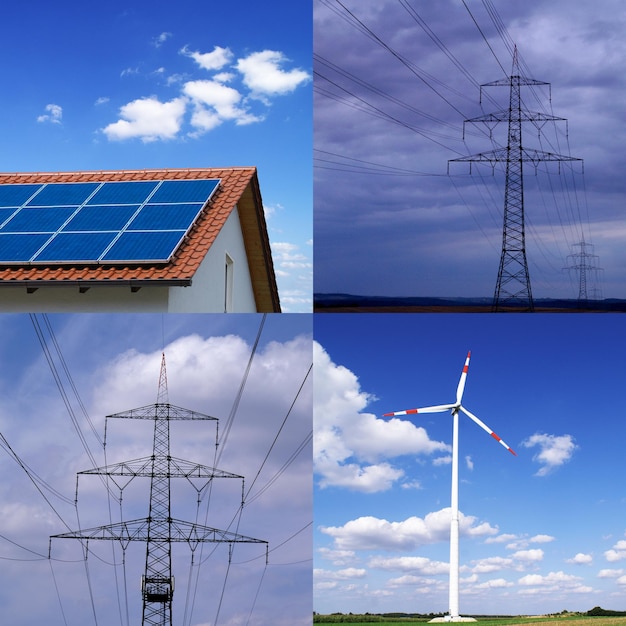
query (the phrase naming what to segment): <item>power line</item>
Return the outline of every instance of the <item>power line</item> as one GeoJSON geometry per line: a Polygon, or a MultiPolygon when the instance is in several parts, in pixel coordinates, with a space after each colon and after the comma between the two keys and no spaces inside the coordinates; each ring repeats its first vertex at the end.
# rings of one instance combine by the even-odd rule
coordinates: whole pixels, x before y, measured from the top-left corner
{"type": "Polygon", "coordinates": [[[258,347],[261,336],[266,319],[267,314],[263,314],[255,341],[250,354],[248,362],[240,386],[236,395],[229,415],[226,421],[226,426],[219,442],[220,446],[219,452],[216,456],[216,464],[218,464],[222,454],[236,415],[247,381],[255,354],[258,347]]]}
{"type": "Polygon", "coordinates": [[[311,364],[286,414],[264,458],[257,472],[244,497],[244,501],[246,499],[253,487],[262,471],[290,415],[303,389],[312,370],[313,364],[311,364]]]}
{"type": "Polygon", "coordinates": [[[505,75],[508,74],[507,73],[484,33],[471,11],[464,0],[462,0],[463,4],[465,7],[475,25],[492,54],[505,75]]]}

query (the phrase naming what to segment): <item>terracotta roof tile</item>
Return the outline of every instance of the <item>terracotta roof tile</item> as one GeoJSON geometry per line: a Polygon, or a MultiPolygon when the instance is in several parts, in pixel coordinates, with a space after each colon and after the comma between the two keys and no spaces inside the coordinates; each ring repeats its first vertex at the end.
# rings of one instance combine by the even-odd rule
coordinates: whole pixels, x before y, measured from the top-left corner
{"type": "Polygon", "coordinates": [[[157,281],[173,284],[188,284],[236,205],[239,209],[242,229],[258,311],[281,311],[256,171],[255,167],[168,169],[73,172],[19,173],[0,174],[0,184],[61,182],[112,181],[219,178],[221,182],[208,205],[200,215],[169,263],[146,265],[57,265],[0,265],[0,286],[20,284],[35,286],[44,282],[48,284],[73,282],[106,283],[151,282],[157,281]],[[256,250],[262,250],[260,259],[256,250]]]}

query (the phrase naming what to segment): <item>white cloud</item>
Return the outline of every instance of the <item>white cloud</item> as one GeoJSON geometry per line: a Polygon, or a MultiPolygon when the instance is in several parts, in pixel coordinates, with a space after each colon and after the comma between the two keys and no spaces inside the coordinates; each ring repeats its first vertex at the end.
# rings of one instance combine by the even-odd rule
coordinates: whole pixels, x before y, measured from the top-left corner
{"type": "Polygon", "coordinates": [[[241,102],[242,96],[238,91],[232,88],[211,80],[199,80],[186,82],[182,91],[196,103],[208,106],[214,109],[218,116],[223,119],[237,119],[243,112],[236,106],[241,102]]]}
{"type": "Polygon", "coordinates": [[[474,464],[472,459],[469,455],[465,457],[465,460],[467,468],[471,471],[474,469],[474,464]]]}
{"type": "Polygon", "coordinates": [[[471,571],[476,574],[481,574],[490,573],[507,569],[514,569],[518,570],[523,569],[519,564],[514,563],[513,558],[497,557],[489,557],[484,559],[473,561],[473,565],[471,571]]]}
{"type": "Polygon", "coordinates": [[[299,247],[295,244],[287,242],[274,242],[272,245],[272,251],[284,261],[287,262],[299,262],[307,258],[305,256],[297,252],[299,247]]]}
{"type": "Polygon", "coordinates": [[[614,545],[612,549],[605,551],[604,555],[607,561],[612,562],[621,560],[626,559],[626,540],[620,540],[614,545]]]}
{"type": "Polygon", "coordinates": [[[416,480],[412,480],[414,481],[409,481],[401,483],[401,488],[406,490],[413,489],[419,490],[423,488],[420,482],[416,480]]]}
{"type": "Polygon", "coordinates": [[[597,574],[598,578],[610,579],[611,578],[618,578],[624,575],[624,569],[603,569],[597,574]]]}
{"type": "Polygon", "coordinates": [[[368,567],[391,571],[396,571],[418,573],[426,575],[448,574],[449,570],[449,563],[434,561],[425,557],[412,556],[394,557],[389,557],[377,556],[371,558],[368,563],[368,567]]]}
{"type": "MultiPolygon", "coordinates": [[[[423,519],[415,516],[399,522],[393,522],[371,516],[366,516],[351,520],[340,527],[320,527],[321,532],[334,538],[336,548],[343,550],[372,550],[376,549],[397,550],[410,550],[422,545],[426,545],[448,540],[450,529],[450,507],[426,515],[423,519]]],[[[485,523],[477,524],[476,518],[459,513],[460,535],[475,537],[498,533],[496,529],[485,523]]]]}
{"type": "Polygon", "coordinates": [[[131,67],[124,69],[120,74],[121,77],[123,77],[135,75],[139,74],[139,69],[137,68],[132,68],[131,67]]]}
{"type": "Polygon", "coordinates": [[[159,139],[172,139],[176,137],[181,127],[186,107],[186,99],[178,97],[168,102],[161,102],[155,97],[137,99],[120,108],[120,120],[105,127],[103,131],[110,140],[122,140],[134,138],[140,138],[145,144],[159,139]]]}
{"type": "Polygon", "coordinates": [[[523,535],[521,536],[513,534],[505,534],[486,540],[486,543],[507,543],[506,548],[510,550],[523,550],[533,543],[548,543],[554,541],[554,537],[549,535],[541,534],[530,537],[523,535]]]}
{"type": "Polygon", "coordinates": [[[110,98],[108,97],[100,97],[95,101],[95,105],[98,106],[108,103],[110,100],[110,98]]]}
{"type": "Polygon", "coordinates": [[[271,242],[272,253],[275,270],[279,279],[279,290],[282,304],[288,308],[299,305],[311,305],[311,288],[313,277],[313,265],[309,249],[305,254],[301,252],[298,245],[287,242],[271,242]]]}
{"type": "Polygon", "coordinates": [[[385,585],[390,588],[413,587],[413,592],[421,594],[431,594],[433,590],[433,587],[443,590],[443,586],[440,580],[429,578],[422,576],[406,575],[394,578],[390,578],[385,585]]]}
{"type": "Polygon", "coordinates": [[[514,583],[508,581],[504,579],[500,578],[501,579],[495,579],[491,580],[475,585],[474,589],[497,589],[506,588],[514,586],[514,583]]]}
{"type": "Polygon", "coordinates": [[[162,32],[162,33],[153,39],[153,45],[158,48],[162,46],[168,39],[172,37],[172,33],[168,32],[162,32]]]}
{"type": "MultiPolygon", "coordinates": [[[[287,71],[281,67],[287,60],[281,52],[268,50],[252,53],[233,64],[234,54],[229,48],[215,46],[211,52],[192,51],[186,45],[179,52],[194,60],[201,69],[215,73],[211,78],[191,80],[179,74],[166,77],[167,86],[182,84],[180,96],[163,104],[155,96],[139,98],[121,107],[120,120],[105,127],[104,132],[110,140],[122,140],[140,137],[145,142],[175,138],[180,133],[187,106],[191,103],[193,110],[190,119],[192,130],[187,136],[197,137],[216,128],[225,121],[231,121],[240,126],[264,121],[265,115],[251,112],[248,105],[252,99],[269,106],[269,97],[282,95],[290,93],[310,79],[308,73],[298,69],[287,71]],[[151,123],[155,115],[161,118],[157,123],[151,123]]],[[[157,48],[172,35],[165,31],[152,41],[157,48]]],[[[140,73],[139,69],[130,67],[121,72],[122,77],[140,73]]],[[[165,68],[161,67],[152,75],[165,77],[165,68]]],[[[57,121],[48,115],[40,117],[40,121],[57,121]]]]}
{"type": "Polygon", "coordinates": [[[594,591],[592,587],[583,584],[583,578],[576,576],[567,574],[562,571],[557,572],[551,572],[545,576],[537,574],[530,574],[520,578],[518,582],[521,587],[520,593],[523,595],[551,595],[564,592],[575,594],[590,593],[594,591]]]}
{"type": "Polygon", "coordinates": [[[554,590],[562,588],[570,588],[573,586],[579,587],[581,578],[577,576],[566,574],[562,571],[558,572],[551,572],[547,575],[533,574],[526,575],[519,579],[518,583],[523,586],[539,586],[544,587],[548,590],[554,590]]]}
{"type": "Polygon", "coordinates": [[[239,126],[261,121],[263,118],[251,114],[241,106],[243,96],[235,89],[213,80],[198,80],[185,83],[183,90],[184,95],[192,99],[195,109],[191,122],[196,129],[204,132],[210,130],[226,120],[232,120],[239,126]]]}
{"type": "Polygon", "coordinates": [[[211,111],[201,106],[197,106],[192,114],[191,123],[196,130],[197,131],[190,135],[196,137],[217,127],[222,124],[223,120],[216,111],[211,111]]]}
{"type": "Polygon", "coordinates": [[[290,93],[302,84],[310,80],[309,74],[303,70],[297,69],[286,71],[280,68],[287,59],[280,51],[265,50],[260,52],[255,52],[244,58],[239,59],[236,65],[238,70],[242,73],[244,84],[249,87],[253,94],[262,95],[280,95],[290,93]]]}
{"type": "Polygon", "coordinates": [[[57,124],[61,124],[63,111],[61,106],[53,103],[46,105],[45,109],[48,113],[38,116],[37,121],[41,123],[48,122],[57,124]]]}
{"type": "Polygon", "coordinates": [[[388,489],[405,475],[403,470],[392,466],[387,459],[407,454],[420,455],[448,449],[446,444],[430,440],[424,428],[417,427],[407,420],[393,419],[386,421],[363,411],[373,398],[361,389],[357,377],[350,370],[333,362],[322,346],[314,342],[315,391],[314,412],[314,460],[316,473],[321,477],[320,487],[341,486],[365,492],[376,492],[388,489]]]}
{"type": "Polygon", "coordinates": [[[220,72],[222,73],[218,73],[213,76],[213,80],[217,81],[221,83],[224,83],[233,81],[236,75],[230,72],[220,72]]]}
{"type": "Polygon", "coordinates": [[[516,552],[512,554],[512,558],[522,561],[530,562],[534,562],[543,560],[544,552],[540,549],[531,549],[529,550],[521,550],[516,552]]]}
{"type": "Polygon", "coordinates": [[[491,537],[486,540],[485,543],[505,543],[517,538],[517,535],[511,534],[503,534],[495,537],[491,537]]]}
{"type": "Polygon", "coordinates": [[[367,493],[374,493],[387,490],[403,476],[403,472],[386,463],[366,466],[361,466],[355,463],[336,463],[326,457],[317,457],[316,467],[317,471],[324,474],[324,478],[320,482],[321,487],[333,486],[344,487],[367,493]]]}
{"type": "Polygon", "coordinates": [[[552,470],[570,460],[573,454],[578,447],[575,443],[572,435],[565,435],[559,436],[537,433],[522,442],[523,446],[528,448],[539,446],[540,450],[532,459],[543,465],[535,475],[542,476],[549,474],[552,470]]]}
{"type": "Polygon", "coordinates": [[[338,580],[348,580],[356,578],[365,578],[367,574],[367,570],[362,568],[344,568],[346,569],[334,570],[313,569],[313,574],[315,579],[338,580]]]}
{"type": "Polygon", "coordinates": [[[332,562],[332,564],[338,567],[342,567],[353,563],[356,559],[356,553],[351,550],[335,550],[325,547],[321,547],[317,550],[321,557],[332,562]]]}
{"type": "Polygon", "coordinates": [[[223,48],[219,46],[215,46],[212,52],[202,53],[196,51],[192,51],[186,46],[180,50],[180,53],[191,58],[203,69],[208,70],[220,70],[231,62],[234,56],[232,52],[229,48],[223,48]]]}
{"type": "Polygon", "coordinates": [[[577,553],[573,558],[567,559],[567,563],[583,565],[587,565],[593,563],[593,556],[588,554],[581,553],[577,553]]]}

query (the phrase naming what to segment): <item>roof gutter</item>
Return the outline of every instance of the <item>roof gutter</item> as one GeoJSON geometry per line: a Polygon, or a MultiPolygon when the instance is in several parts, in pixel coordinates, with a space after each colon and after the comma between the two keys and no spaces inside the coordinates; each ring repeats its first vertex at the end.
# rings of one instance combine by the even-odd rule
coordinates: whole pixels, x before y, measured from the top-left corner
{"type": "Polygon", "coordinates": [[[92,287],[129,287],[132,289],[138,289],[144,287],[187,287],[192,285],[192,279],[122,279],[94,280],[96,279],[78,280],[47,280],[43,279],[35,280],[21,280],[0,280],[0,288],[13,287],[25,287],[29,289],[45,287],[77,287],[80,289],[84,289],[92,287]]]}

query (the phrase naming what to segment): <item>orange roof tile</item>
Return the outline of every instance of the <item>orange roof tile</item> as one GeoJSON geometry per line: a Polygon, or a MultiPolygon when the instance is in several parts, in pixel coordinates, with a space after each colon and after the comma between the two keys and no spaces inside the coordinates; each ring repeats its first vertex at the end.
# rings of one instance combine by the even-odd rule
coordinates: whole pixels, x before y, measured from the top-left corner
{"type": "Polygon", "coordinates": [[[280,312],[280,306],[268,235],[263,210],[256,169],[252,167],[171,169],[0,174],[0,184],[26,184],[30,183],[108,181],[133,181],[142,180],[218,178],[222,181],[210,200],[210,209],[202,212],[169,262],[150,265],[142,264],[115,265],[49,264],[0,265],[0,287],[22,285],[29,287],[75,284],[81,286],[112,285],[116,284],[140,286],[148,284],[177,285],[183,286],[190,285],[194,275],[234,208],[238,206],[242,232],[258,312],[280,312]]]}

